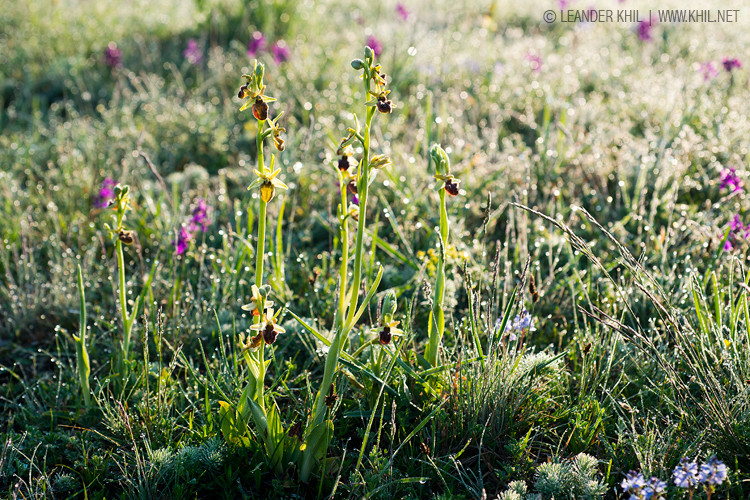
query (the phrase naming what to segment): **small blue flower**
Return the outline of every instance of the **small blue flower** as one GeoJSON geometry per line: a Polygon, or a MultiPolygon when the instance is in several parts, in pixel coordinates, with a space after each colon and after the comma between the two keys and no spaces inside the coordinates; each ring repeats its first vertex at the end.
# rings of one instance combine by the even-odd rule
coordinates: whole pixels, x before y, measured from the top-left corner
{"type": "Polygon", "coordinates": [[[698,467],[695,462],[691,462],[686,458],[682,458],[679,465],[674,469],[673,476],[674,484],[681,488],[690,488],[699,483],[698,474],[698,467]]]}
{"type": "Polygon", "coordinates": [[[651,477],[647,484],[646,488],[650,490],[653,493],[662,493],[666,491],[666,487],[667,485],[665,481],[663,481],[656,477],[651,477]]]}
{"type": "Polygon", "coordinates": [[[705,463],[701,465],[700,470],[699,479],[701,483],[707,483],[710,485],[720,485],[727,477],[728,473],[726,465],[714,456],[705,463]]]}
{"type": "MultiPolygon", "coordinates": [[[[529,311],[523,310],[520,315],[516,315],[513,320],[506,324],[505,333],[507,333],[510,341],[517,340],[517,333],[522,333],[530,331],[535,331],[534,321],[529,311]]],[[[502,320],[498,319],[496,323],[496,330],[500,327],[502,320]]]]}
{"type": "Polygon", "coordinates": [[[646,484],[645,478],[642,473],[631,470],[627,474],[625,479],[622,481],[621,486],[624,492],[633,493],[640,493],[640,491],[646,484]]]}

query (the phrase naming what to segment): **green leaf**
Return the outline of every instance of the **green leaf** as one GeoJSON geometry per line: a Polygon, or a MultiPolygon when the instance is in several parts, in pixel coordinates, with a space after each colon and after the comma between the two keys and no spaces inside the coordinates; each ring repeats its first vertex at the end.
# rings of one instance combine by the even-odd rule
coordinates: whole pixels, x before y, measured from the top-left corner
{"type": "Polygon", "coordinates": [[[344,330],[349,331],[357,322],[362,315],[366,310],[380,283],[383,273],[383,267],[381,266],[371,287],[359,308],[356,313],[352,319],[351,323],[346,326],[344,330]]]}

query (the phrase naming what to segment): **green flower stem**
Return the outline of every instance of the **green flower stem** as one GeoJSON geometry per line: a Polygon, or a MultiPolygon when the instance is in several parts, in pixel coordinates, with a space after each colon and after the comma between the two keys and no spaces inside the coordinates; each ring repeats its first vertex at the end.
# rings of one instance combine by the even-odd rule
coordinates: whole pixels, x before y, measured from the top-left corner
{"type": "MultiPolygon", "coordinates": [[[[259,196],[258,235],[256,249],[255,284],[259,289],[263,284],[263,275],[265,252],[266,214],[267,203],[259,196]]],[[[265,375],[264,346],[257,350],[258,374],[258,379],[256,385],[256,400],[265,414],[264,393],[264,379],[265,375]]],[[[264,122],[259,120],[256,138],[257,150],[257,168],[259,172],[265,173],[263,146],[264,135],[263,134],[263,126],[264,122]]],[[[255,318],[255,324],[258,324],[262,319],[262,314],[255,318]]],[[[263,311],[262,304],[258,311],[263,311]]]]}
{"type": "MultiPolygon", "coordinates": [[[[371,124],[375,111],[375,107],[367,107],[367,113],[364,133],[363,150],[363,157],[360,166],[357,184],[357,188],[359,200],[359,218],[356,235],[353,278],[352,282],[350,303],[345,324],[353,327],[352,321],[357,308],[363,267],[362,256],[365,228],[366,230],[366,213],[370,167],[369,163],[370,143],[370,134],[371,124]]],[[[369,95],[369,77],[365,82],[366,95],[369,95]]]]}
{"type": "Polygon", "coordinates": [[[438,363],[438,359],[439,345],[443,336],[445,323],[443,306],[445,293],[445,265],[444,258],[447,247],[449,231],[449,227],[445,197],[445,189],[439,190],[440,204],[440,244],[441,246],[438,259],[435,296],[432,310],[430,314],[430,334],[426,351],[426,358],[432,367],[436,367],[438,363]]]}
{"type": "Polygon", "coordinates": [[[78,284],[80,296],[80,325],[78,337],[74,337],[77,349],[77,365],[80,385],[86,407],[90,406],[90,388],[89,384],[90,368],[89,356],[87,351],[86,340],[86,312],[85,295],[82,272],[80,265],[78,267],[78,284]]]}
{"type": "Polygon", "coordinates": [[[116,250],[118,267],[119,289],[119,295],[122,321],[123,325],[123,346],[122,348],[123,360],[128,358],[132,325],[127,309],[126,299],[127,295],[125,273],[124,255],[123,253],[122,242],[118,239],[116,242],[116,250]]]}
{"type": "MultiPolygon", "coordinates": [[[[342,224],[342,248],[343,252],[340,279],[339,312],[334,337],[326,357],[323,379],[316,397],[312,419],[307,427],[308,431],[304,442],[308,445],[316,436],[312,435],[315,429],[323,432],[321,424],[325,421],[326,411],[325,398],[329,391],[337,368],[340,354],[350,330],[354,325],[354,318],[357,308],[362,277],[362,259],[364,236],[366,225],[366,212],[370,167],[370,128],[376,109],[368,105],[366,109],[366,119],[364,133],[362,138],[363,156],[358,169],[357,186],[359,201],[359,217],[355,245],[354,268],[351,290],[351,298],[344,322],[344,304],[347,291],[346,282],[348,255],[348,229],[346,221],[342,224]]],[[[303,482],[307,482],[311,473],[315,458],[312,450],[307,448],[303,456],[300,477],[303,482]]],[[[365,99],[369,98],[371,79],[366,71],[364,77],[365,99]]],[[[342,191],[342,211],[346,204],[346,189],[342,191]]],[[[347,213],[341,213],[344,218],[347,213]]]]}
{"type": "Polygon", "coordinates": [[[340,280],[337,322],[336,326],[340,329],[343,325],[343,319],[346,313],[345,306],[345,300],[347,284],[349,246],[348,212],[347,193],[347,187],[342,175],[340,184],[341,192],[341,205],[342,209],[341,218],[342,258],[339,273],[340,280]]]}

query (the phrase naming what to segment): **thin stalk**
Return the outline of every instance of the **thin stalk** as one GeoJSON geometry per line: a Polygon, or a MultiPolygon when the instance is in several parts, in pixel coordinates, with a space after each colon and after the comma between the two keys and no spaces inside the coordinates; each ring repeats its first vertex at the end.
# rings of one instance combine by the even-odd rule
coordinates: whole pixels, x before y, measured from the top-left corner
{"type": "Polygon", "coordinates": [[[346,313],[345,306],[345,298],[347,286],[348,263],[349,245],[348,210],[347,195],[347,186],[344,185],[344,180],[342,175],[341,180],[341,205],[342,209],[341,218],[342,258],[339,273],[340,282],[339,287],[339,299],[337,320],[341,323],[336,326],[343,326],[343,319],[346,313]]]}
{"type": "MultiPolygon", "coordinates": [[[[259,289],[263,284],[263,274],[265,251],[266,215],[267,202],[263,200],[262,196],[259,197],[258,235],[256,249],[255,284],[259,289]]],[[[264,393],[264,379],[265,375],[264,346],[257,350],[258,373],[259,371],[258,380],[256,384],[256,398],[257,402],[265,414],[264,393]]],[[[263,121],[258,121],[258,127],[256,139],[257,149],[257,167],[259,172],[265,173],[264,157],[263,152],[263,121]]],[[[255,318],[255,324],[258,324],[262,318],[262,314],[255,318]]],[[[262,304],[258,311],[263,311],[262,304]]]]}
{"type": "Polygon", "coordinates": [[[121,313],[123,328],[123,360],[128,359],[132,323],[131,323],[127,309],[126,297],[127,295],[125,273],[124,255],[123,253],[122,242],[118,239],[116,242],[116,250],[118,267],[119,289],[119,294],[121,313]]]}
{"type": "MultiPolygon", "coordinates": [[[[266,208],[267,204],[259,195],[258,241],[256,247],[256,257],[255,280],[255,285],[261,288],[264,263],[265,245],[266,215],[266,208]]],[[[257,149],[257,164],[259,173],[265,173],[264,157],[263,152],[263,122],[259,121],[256,139],[257,149]]]]}
{"type": "MultiPolygon", "coordinates": [[[[359,289],[361,285],[363,264],[362,259],[364,236],[366,228],[366,208],[368,193],[370,162],[370,133],[372,121],[376,108],[368,106],[366,110],[366,117],[362,141],[363,149],[363,156],[358,168],[357,187],[359,202],[359,217],[355,244],[354,267],[352,283],[350,288],[351,296],[345,320],[343,306],[347,292],[346,281],[348,254],[348,229],[345,221],[342,227],[342,235],[345,237],[341,247],[345,250],[341,267],[342,271],[340,275],[339,308],[338,320],[335,326],[335,334],[326,357],[323,379],[316,396],[312,418],[307,428],[311,431],[324,422],[327,408],[325,404],[325,397],[330,389],[337,366],[341,350],[352,326],[358,303],[359,289]]],[[[303,482],[308,481],[314,462],[314,457],[311,450],[306,450],[302,462],[300,477],[303,482]]],[[[364,80],[365,99],[369,98],[370,86],[370,78],[366,72],[364,80]]],[[[345,203],[346,191],[342,191],[343,203],[345,203]]],[[[307,434],[305,441],[307,442],[311,435],[307,434]]]]}
{"type": "MultiPolygon", "coordinates": [[[[355,246],[354,268],[349,309],[347,313],[347,319],[345,323],[353,326],[352,321],[357,308],[358,302],[359,288],[361,284],[362,262],[362,254],[364,237],[366,222],[366,213],[370,167],[369,163],[370,147],[370,136],[371,124],[375,111],[375,107],[366,107],[366,119],[363,140],[363,154],[358,173],[357,188],[359,200],[359,218],[355,246]]],[[[370,88],[370,79],[365,75],[364,83],[365,91],[365,97],[369,96],[370,88]]]]}
{"type": "Polygon", "coordinates": [[[441,189],[439,193],[440,199],[440,240],[441,248],[438,257],[435,298],[433,302],[433,307],[430,317],[431,326],[426,357],[431,366],[435,367],[438,363],[438,348],[444,333],[444,312],[443,307],[445,292],[445,268],[444,257],[447,246],[449,232],[449,228],[445,198],[445,190],[441,189]]]}
{"type": "Polygon", "coordinates": [[[77,364],[80,384],[86,407],[90,406],[90,388],[89,383],[90,367],[89,358],[86,345],[86,312],[85,295],[82,272],[80,265],[78,267],[78,284],[80,296],[80,320],[79,334],[77,340],[77,364]]]}

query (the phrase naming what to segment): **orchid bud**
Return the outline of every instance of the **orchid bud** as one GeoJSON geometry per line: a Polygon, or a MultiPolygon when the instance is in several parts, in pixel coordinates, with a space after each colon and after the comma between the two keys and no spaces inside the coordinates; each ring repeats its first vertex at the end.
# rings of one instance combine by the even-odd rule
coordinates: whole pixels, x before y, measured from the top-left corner
{"type": "Polygon", "coordinates": [[[436,173],[439,175],[446,175],[450,173],[450,163],[447,154],[439,144],[433,144],[430,150],[430,156],[436,168],[436,173]]]}
{"type": "Polygon", "coordinates": [[[377,169],[387,166],[391,165],[391,160],[387,155],[379,155],[373,156],[370,162],[370,167],[377,169]]]}
{"type": "Polygon", "coordinates": [[[385,295],[382,302],[381,307],[381,313],[380,315],[382,325],[387,325],[391,323],[396,312],[397,308],[397,298],[395,292],[392,290],[388,290],[385,295]]]}

